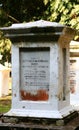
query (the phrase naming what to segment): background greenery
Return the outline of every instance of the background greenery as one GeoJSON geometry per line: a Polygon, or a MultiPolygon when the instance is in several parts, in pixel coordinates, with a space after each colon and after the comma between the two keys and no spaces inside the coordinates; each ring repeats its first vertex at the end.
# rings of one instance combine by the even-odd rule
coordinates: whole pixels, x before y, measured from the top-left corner
{"type": "MultiPolygon", "coordinates": [[[[45,20],[51,21],[58,22],[65,25],[69,26],[77,30],[79,30],[79,0],[0,0],[0,27],[9,26],[14,23],[18,23],[34,21],[42,19],[45,20]]],[[[6,39],[4,39],[2,33],[0,35],[0,54],[3,55],[2,61],[4,64],[4,60],[9,62],[10,60],[11,51],[10,53],[11,42],[6,39]],[[4,40],[1,39],[3,38],[4,40]]],[[[79,40],[78,36],[76,40],[79,40]]]]}

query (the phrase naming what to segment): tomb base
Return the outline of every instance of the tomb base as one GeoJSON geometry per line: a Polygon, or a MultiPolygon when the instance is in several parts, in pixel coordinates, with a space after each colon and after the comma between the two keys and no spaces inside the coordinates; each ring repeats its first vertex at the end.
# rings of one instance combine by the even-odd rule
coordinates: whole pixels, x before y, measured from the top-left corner
{"type": "Polygon", "coordinates": [[[62,119],[66,117],[74,112],[75,112],[75,110],[73,106],[70,106],[66,107],[64,109],[58,110],[30,110],[26,109],[28,110],[24,109],[19,108],[21,109],[13,109],[13,108],[8,112],[3,115],[8,116],[16,117],[14,116],[19,117],[30,117],[41,118],[45,118],[58,119],[62,119]]]}
{"type": "Polygon", "coordinates": [[[68,116],[62,119],[54,119],[40,118],[24,117],[18,117],[14,116],[16,117],[8,116],[4,116],[4,114],[1,118],[2,122],[0,122],[0,128],[9,128],[9,130],[12,128],[14,129],[12,130],[16,130],[21,128],[22,130],[26,129],[30,130],[34,130],[38,129],[39,130],[44,130],[42,129],[47,130],[62,130],[60,129],[64,130],[68,129],[68,130],[72,129],[70,130],[74,130],[74,128],[78,127],[79,116],[77,112],[76,111],[72,113],[68,116]],[[75,125],[74,123],[75,121],[75,125]]]}

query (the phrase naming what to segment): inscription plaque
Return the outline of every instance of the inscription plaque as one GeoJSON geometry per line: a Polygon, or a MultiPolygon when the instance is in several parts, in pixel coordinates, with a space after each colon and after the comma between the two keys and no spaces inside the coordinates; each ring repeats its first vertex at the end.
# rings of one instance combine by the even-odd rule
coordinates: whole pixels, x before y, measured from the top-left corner
{"type": "Polygon", "coordinates": [[[24,49],[20,49],[20,82],[21,80],[20,84],[21,86],[20,91],[21,99],[24,100],[31,100],[35,101],[42,100],[40,101],[47,100],[48,100],[49,94],[48,95],[49,91],[49,85],[50,73],[49,64],[50,66],[49,60],[50,62],[50,49],[48,48],[24,48],[26,49],[22,48],[24,49]]]}

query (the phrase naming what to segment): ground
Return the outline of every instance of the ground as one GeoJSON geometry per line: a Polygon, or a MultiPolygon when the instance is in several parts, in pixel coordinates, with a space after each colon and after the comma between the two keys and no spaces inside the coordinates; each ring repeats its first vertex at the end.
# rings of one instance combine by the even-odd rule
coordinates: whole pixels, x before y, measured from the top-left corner
{"type": "Polygon", "coordinates": [[[0,98],[0,114],[1,114],[5,113],[9,111],[11,107],[11,94],[7,96],[5,96],[0,98]]]}

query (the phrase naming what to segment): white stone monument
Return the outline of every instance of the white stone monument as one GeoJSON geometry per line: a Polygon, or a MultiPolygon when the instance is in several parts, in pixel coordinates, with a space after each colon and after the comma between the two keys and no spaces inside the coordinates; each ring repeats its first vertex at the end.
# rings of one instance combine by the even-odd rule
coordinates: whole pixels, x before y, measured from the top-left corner
{"type": "Polygon", "coordinates": [[[4,66],[1,64],[0,65],[0,97],[3,97],[8,95],[9,93],[9,81],[10,69],[9,68],[4,66]]]}
{"type": "Polygon", "coordinates": [[[6,37],[10,38],[12,42],[12,106],[11,110],[5,114],[9,116],[28,117],[48,118],[61,119],[69,115],[69,114],[74,112],[74,108],[70,105],[70,96],[69,75],[69,45],[70,41],[74,38],[75,32],[73,29],[64,26],[57,23],[40,20],[38,21],[20,24],[14,24],[10,27],[3,28],[0,30],[3,30],[6,37]]]}
{"type": "Polygon", "coordinates": [[[77,41],[71,41],[70,44],[70,89],[71,87],[70,101],[71,105],[75,105],[73,106],[77,109],[75,110],[79,110],[79,42],[77,41]]]}

